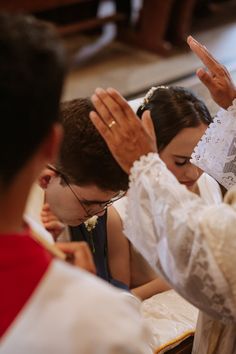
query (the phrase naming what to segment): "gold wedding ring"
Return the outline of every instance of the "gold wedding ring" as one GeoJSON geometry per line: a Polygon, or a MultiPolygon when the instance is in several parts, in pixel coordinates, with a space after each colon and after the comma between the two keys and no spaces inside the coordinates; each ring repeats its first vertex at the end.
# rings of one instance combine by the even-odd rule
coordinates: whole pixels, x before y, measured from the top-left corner
{"type": "Polygon", "coordinates": [[[113,125],[117,124],[116,123],[115,119],[114,121],[113,119],[110,124],[108,124],[109,129],[111,129],[113,125]]]}

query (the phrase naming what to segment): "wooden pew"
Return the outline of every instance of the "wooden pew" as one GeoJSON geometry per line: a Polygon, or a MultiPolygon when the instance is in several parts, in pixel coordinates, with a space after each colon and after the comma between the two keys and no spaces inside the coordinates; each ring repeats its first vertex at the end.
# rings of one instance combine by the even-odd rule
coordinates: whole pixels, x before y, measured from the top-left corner
{"type": "Polygon", "coordinates": [[[143,0],[143,4],[141,9],[138,23],[136,28],[119,28],[119,38],[127,42],[135,45],[141,48],[147,49],[154,52],[164,55],[169,53],[171,49],[171,44],[166,41],[165,37],[168,26],[170,16],[172,7],[174,0],[143,0]]]}
{"type": "Polygon", "coordinates": [[[52,13],[52,23],[53,21],[53,12],[58,11],[68,10],[69,6],[78,6],[78,11],[80,6],[87,5],[89,10],[90,5],[92,15],[85,18],[81,20],[77,20],[69,22],[65,24],[58,24],[58,30],[62,35],[66,35],[91,29],[99,27],[108,22],[125,21],[125,14],[117,11],[114,15],[108,16],[101,18],[96,17],[96,10],[94,11],[94,3],[98,4],[99,0],[1,0],[0,5],[0,9],[5,11],[15,13],[19,12],[24,13],[33,13],[41,17],[43,13],[47,12],[47,19],[51,20],[50,19],[50,10],[52,13]]]}
{"type": "Polygon", "coordinates": [[[190,354],[192,353],[193,341],[193,336],[190,336],[181,343],[176,347],[172,349],[165,353],[168,354],[190,354]]]}
{"type": "Polygon", "coordinates": [[[65,6],[78,3],[90,2],[90,0],[1,0],[0,4],[0,8],[5,10],[9,12],[18,12],[31,13],[49,10],[63,6],[65,6]]]}
{"type": "Polygon", "coordinates": [[[190,33],[192,22],[194,11],[197,1],[198,0],[175,0],[173,4],[170,18],[168,26],[167,39],[172,43],[176,45],[181,45],[186,44],[186,38],[190,33]]]}

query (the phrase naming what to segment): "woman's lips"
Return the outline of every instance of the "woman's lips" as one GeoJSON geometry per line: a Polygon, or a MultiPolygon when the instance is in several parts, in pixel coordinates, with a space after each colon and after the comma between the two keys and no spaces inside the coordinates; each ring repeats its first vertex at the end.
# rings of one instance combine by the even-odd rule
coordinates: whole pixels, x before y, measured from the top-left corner
{"type": "Polygon", "coordinates": [[[187,186],[188,187],[192,187],[196,182],[196,180],[192,181],[185,181],[180,183],[183,184],[187,186]]]}

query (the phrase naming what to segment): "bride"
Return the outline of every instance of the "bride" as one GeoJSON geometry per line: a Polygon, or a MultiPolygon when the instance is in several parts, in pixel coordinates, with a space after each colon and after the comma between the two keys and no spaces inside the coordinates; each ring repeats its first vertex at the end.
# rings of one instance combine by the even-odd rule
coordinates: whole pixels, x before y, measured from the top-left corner
{"type": "MultiPolygon", "coordinates": [[[[158,136],[158,146],[159,154],[161,158],[180,183],[186,186],[188,190],[201,196],[207,204],[219,204],[222,200],[222,195],[220,187],[215,180],[190,162],[190,158],[196,145],[203,135],[208,126],[212,122],[212,118],[205,104],[190,91],[182,87],[172,86],[174,87],[159,86],[150,89],[138,109],[137,114],[140,118],[146,110],[150,111],[156,135],[158,136]]],[[[164,286],[164,283],[148,265],[138,252],[133,248],[131,243],[131,284],[132,292],[143,300],[168,288],[164,286]]],[[[126,210],[126,197],[116,202],[114,206],[118,212],[120,217],[120,229],[122,231],[126,210]]]]}

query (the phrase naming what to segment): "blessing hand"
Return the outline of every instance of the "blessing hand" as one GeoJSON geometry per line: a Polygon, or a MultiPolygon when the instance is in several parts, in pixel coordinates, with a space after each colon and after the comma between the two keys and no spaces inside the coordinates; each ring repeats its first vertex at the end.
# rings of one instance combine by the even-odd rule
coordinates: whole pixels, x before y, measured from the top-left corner
{"type": "Polygon", "coordinates": [[[208,71],[203,68],[198,69],[196,73],[198,77],[202,82],[208,89],[214,101],[220,106],[225,109],[229,107],[236,96],[236,88],[229,73],[227,69],[214,58],[205,47],[193,38],[194,37],[189,36],[187,40],[188,44],[193,52],[196,54],[206,67],[208,71]]]}
{"type": "Polygon", "coordinates": [[[129,173],[133,163],[143,155],[157,151],[155,133],[149,111],[145,111],[141,121],[135,114],[125,99],[114,89],[110,88],[106,90],[98,88],[92,98],[92,102],[97,112],[93,111],[90,113],[90,117],[93,123],[106,142],[110,150],[114,157],[126,173],[129,173]]]}

